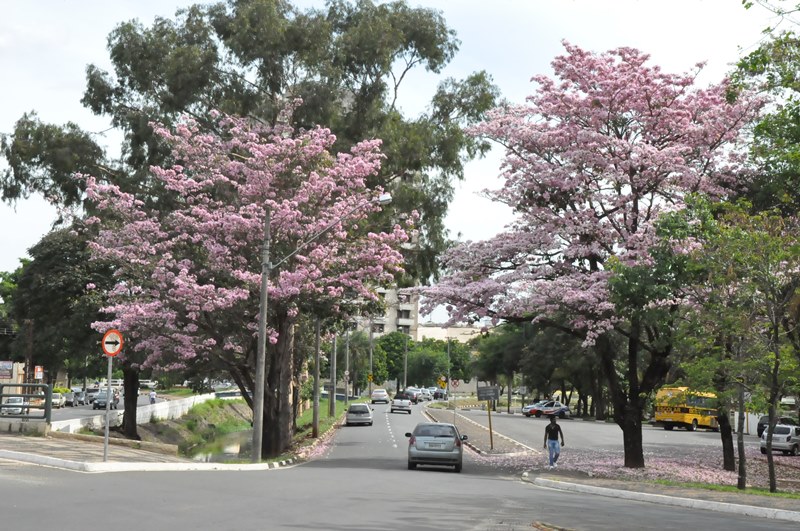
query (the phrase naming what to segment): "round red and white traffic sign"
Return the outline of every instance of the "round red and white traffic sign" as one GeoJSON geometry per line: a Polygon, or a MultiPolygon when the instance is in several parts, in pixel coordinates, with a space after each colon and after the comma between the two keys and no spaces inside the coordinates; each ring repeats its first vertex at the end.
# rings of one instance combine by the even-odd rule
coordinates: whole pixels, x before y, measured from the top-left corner
{"type": "Polygon", "coordinates": [[[121,350],[124,342],[121,332],[115,329],[110,329],[104,335],[102,341],[102,348],[107,357],[115,357],[121,350]]]}

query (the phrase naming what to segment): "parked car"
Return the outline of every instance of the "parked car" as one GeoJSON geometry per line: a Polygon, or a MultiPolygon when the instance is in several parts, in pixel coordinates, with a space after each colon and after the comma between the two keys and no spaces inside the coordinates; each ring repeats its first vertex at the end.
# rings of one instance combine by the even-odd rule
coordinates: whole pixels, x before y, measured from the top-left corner
{"type": "MultiPolygon", "coordinates": [[[[758,437],[761,437],[765,429],[769,423],[769,415],[762,415],[757,424],[757,433],[758,437]]],[[[780,416],[775,419],[777,420],[776,424],[789,425],[798,425],[797,421],[790,417],[784,416],[780,416]]]]}
{"type": "Polygon", "coordinates": [[[51,396],[51,408],[63,408],[66,403],[66,398],[62,393],[58,392],[54,392],[51,396]]]}
{"type": "Polygon", "coordinates": [[[24,410],[24,406],[27,405],[22,397],[10,397],[6,399],[5,405],[13,407],[4,407],[0,410],[0,414],[5,415],[22,415],[24,410]]]}
{"type": "MultiPolygon", "coordinates": [[[[93,409],[105,409],[107,400],[107,390],[100,390],[96,395],[92,402],[93,409]]],[[[110,409],[118,409],[119,397],[119,393],[112,392],[112,400],[110,405],[110,409]]]]}
{"type": "Polygon", "coordinates": [[[366,404],[360,403],[356,403],[350,405],[346,413],[345,423],[348,426],[356,424],[365,424],[371,426],[373,423],[373,410],[366,404]]]}
{"type": "Polygon", "coordinates": [[[535,405],[529,409],[529,414],[537,417],[554,415],[560,418],[568,418],[572,415],[569,407],[558,401],[548,401],[541,404],[535,405]]]}
{"type": "Polygon", "coordinates": [[[390,400],[388,393],[385,389],[374,389],[371,394],[371,403],[374,404],[377,402],[382,402],[388,404],[390,400]]]}
{"type": "Polygon", "coordinates": [[[531,417],[531,416],[535,415],[535,411],[538,411],[549,401],[545,400],[540,400],[540,401],[527,405],[522,408],[522,414],[527,417],[531,417]]]}
{"type": "Polygon", "coordinates": [[[411,415],[411,401],[406,393],[400,392],[395,395],[390,407],[390,412],[393,413],[396,411],[402,411],[407,412],[411,415]]]}
{"type": "Polygon", "coordinates": [[[409,438],[408,455],[408,469],[413,470],[419,465],[448,465],[454,467],[455,472],[461,472],[463,460],[463,441],[467,440],[467,435],[460,435],[455,425],[446,423],[426,423],[418,423],[413,432],[404,434],[409,438]]]}
{"type": "MultiPolygon", "coordinates": [[[[800,451],[800,426],[778,424],[774,427],[772,439],[772,451],[781,451],[785,455],[797,456],[800,451]]],[[[767,438],[770,431],[765,429],[761,436],[760,445],[761,454],[767,454],[767,438]]]]}

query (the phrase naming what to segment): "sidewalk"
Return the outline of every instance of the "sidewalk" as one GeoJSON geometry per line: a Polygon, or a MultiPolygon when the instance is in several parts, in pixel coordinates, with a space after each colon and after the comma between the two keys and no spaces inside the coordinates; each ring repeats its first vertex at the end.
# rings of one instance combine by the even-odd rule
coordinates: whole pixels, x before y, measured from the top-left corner
{"type": "Polygon", "coordinates": [[[231,464],[198,462],[176,456],[176,449],[171,450],[165,445],[132,442],[109,439],[108,460],[104,462],[104,437],[72,436],[65,434],[44,436],[28,436],[17,434],[0,433],[0,458],[21,462],[82,472],[96,473],[103,472],[216,470],[267,470],[289,465],[292,461],[254,464],[231,464]]]}
{"type": "MultiPolygon", "coordinates": [[[[704,489],[667,486],[648,481],[615,480],[588,476],[583,473],[566,469],[546,470],[527,470],[520,475],[522,480],[542,487],[677,506],[697,508],[729,513],[800,522],[800,500],[735,492],[721,492],[704,489]]],[[[488,462],[496,461],[500,467],[506,464],[508,456],[517,456],[522,459],[529,457],[531,462],[543,461],[542,449],[529,447],[495,432],[490,439],[489,428],[450,410],[426,408],[427,415],[438,422],[455,423],[461,433],[468,435],[467,446],[488,462]]]]}

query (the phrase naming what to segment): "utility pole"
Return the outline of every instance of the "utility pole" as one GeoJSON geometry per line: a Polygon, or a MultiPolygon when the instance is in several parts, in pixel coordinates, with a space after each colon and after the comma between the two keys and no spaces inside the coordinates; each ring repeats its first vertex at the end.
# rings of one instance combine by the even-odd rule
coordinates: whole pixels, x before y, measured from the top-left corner
{"type": "Polygon", "coordinates": [[[407,389],[407,373],[408,351],[408,335],[405,336],[404,353],[404,370],[403,389],[407,389]]]}
{"type": "Polygon", "coordinates": [[[349,348],[350,344],[349,323],[346,332],[345,359],[345,395],[344,402],[346,408],[349,401],[349,383],[350,379],[349,372],[349,348]]]}
{"type": "Polygon", "coordinates": [[[313,394],[313,404],[312,437],[316,439],[319,435],[319,409],[320,395],[319,391],[320,369],[320,319],[316,318],[316,325],[315,355],[313,385],[314,385],[313,394]]]}
{"type": "Polygon", "coordinates": [[[373,321],[370,317],[369,327],[370,325],[369,336],[369,363],[368,386],[368,390],[371,397],[372,387],[374,377],[373,372],[373,321]]]}
{"type": "Polygon", "coordinates": [[[337,338],[334,334],[333,341],[333,347],[330,362],[330,379],[329,404],[329,417],[335,416],[336,410],[336,385],[337,381],[336,370],[337,346],[337,338]]]}
{"type": "Polygon", "coordinates": [[[253,426],[251,459],[252,463],[260,463],[262,454],[264,403],[265,374],[266,366],[266,338],[268,298],[268,283],[271,270],[270,254],[271,224],[271,209],[265,206],[264,233],[262,255],[262,266],[260,292],[257,353],[253,394],[252,400],[253,406],[253,426]]]}

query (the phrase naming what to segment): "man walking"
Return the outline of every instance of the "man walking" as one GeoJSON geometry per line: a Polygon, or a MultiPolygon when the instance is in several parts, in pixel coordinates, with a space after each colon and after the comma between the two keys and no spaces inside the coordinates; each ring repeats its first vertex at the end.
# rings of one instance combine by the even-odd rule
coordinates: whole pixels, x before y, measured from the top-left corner
{"type": "Polygon", "coordinates": [[[550,423],[545,427],[544,448],[547,448],[549,452],[549,469],[557,468],[557,463],[560,453],[561,446],[565,445],[563,432],[561,428],[557,423],[555,415],[550,415],[550,423]],[[559,435],[562,443],[559,446],[559,435]]]}

